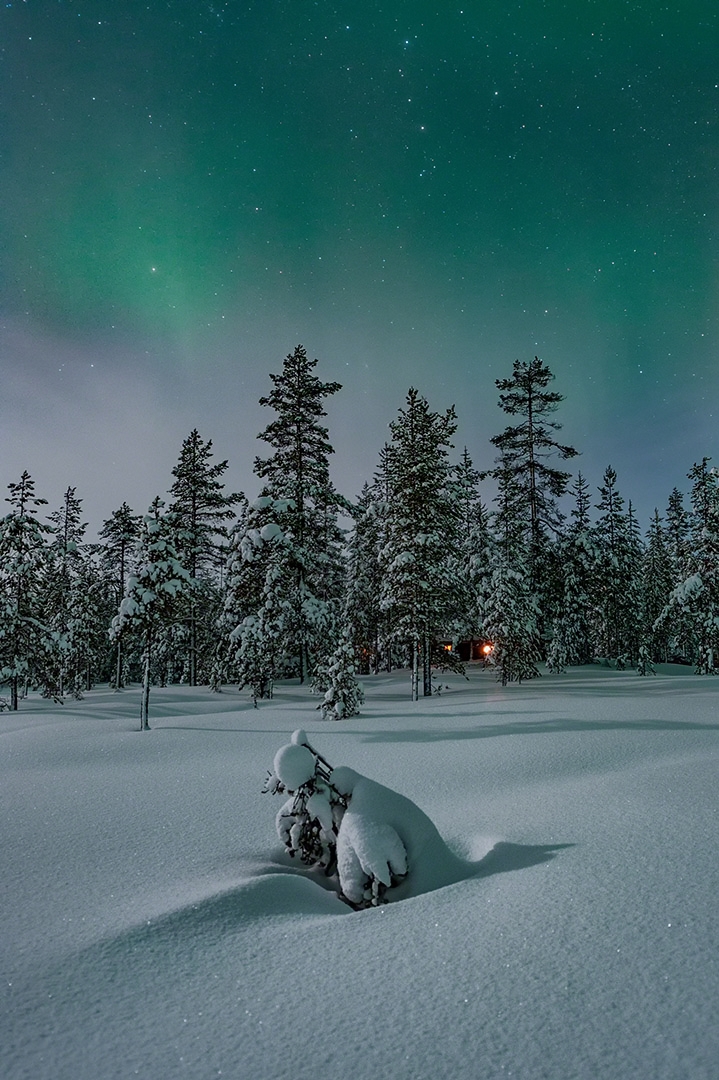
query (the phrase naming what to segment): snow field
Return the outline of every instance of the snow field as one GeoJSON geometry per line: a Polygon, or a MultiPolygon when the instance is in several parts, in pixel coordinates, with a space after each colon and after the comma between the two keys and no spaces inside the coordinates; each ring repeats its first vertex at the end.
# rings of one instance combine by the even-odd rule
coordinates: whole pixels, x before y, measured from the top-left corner
{"type": "Polygon", "coordinates": [[[364,680],[367,702],[360,716],[340,723],[320,721],[315,699],[296,685],[279,688],[276,699],[255,709],[242,697],[185,688],[152,689],[149,733],[134,732],[139,693],[94,691],[81,703],[24,702],[20,714],[1,719],[0,804],[3,824],[0,888],[4,927],[0,942],[0,1074],[4,1080],[94,1080],[229,1076],[237,1080],[329,1077],[478,1080],[507,1076],[553,1080],[715,1080],[719,1075],[719,796],[717,792],[719,687],[714,680],[663,670],[655,679],[588,668],[501,690],[487,671],[475,670],[439,698],[411,703],[407,672],[364,680]],[[299,725],[333,766],[347,765],[415,801],[465,864],[461,881],[378,908],[355,913],[283,855],[273,823],[283,797],[259,794],[278,749],[299,725]]]}

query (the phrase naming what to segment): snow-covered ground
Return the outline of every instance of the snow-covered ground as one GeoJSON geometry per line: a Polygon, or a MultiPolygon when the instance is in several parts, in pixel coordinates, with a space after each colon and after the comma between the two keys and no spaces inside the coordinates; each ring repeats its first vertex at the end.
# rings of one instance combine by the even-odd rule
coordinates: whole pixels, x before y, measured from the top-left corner
{"type": "Polygon", "coordinates": [[[254,710],[246,697],[184,688],[152,689],[149,733],[138,733],[139,691],[96,691],[61,708],[34,698],[0,719],[1,906],[0,1075],[5,1080],[102,1080],[139,1076],[154,1080],[370,1078],[488,1080],[511,1075],[528,1080],[715,1080],[719,1066],[719,681],[664,667],[655,678],[587,667],[502,690],[489,672],[473,669],[468,683],[452,676],[442,696],[412,704],[407,672],[364,679],[367,698],[361,718],[321,722],[314,698],[297,685],[279,687],[276,698],[254,710]],[[351,767],[413,800],[429,815],[453,850],[469,863],[463,878],[443,888],[356,913],[283,855],[273,825],[282,797],[259,793],[277,750],[300,725],[331,764],[351,767]]]}

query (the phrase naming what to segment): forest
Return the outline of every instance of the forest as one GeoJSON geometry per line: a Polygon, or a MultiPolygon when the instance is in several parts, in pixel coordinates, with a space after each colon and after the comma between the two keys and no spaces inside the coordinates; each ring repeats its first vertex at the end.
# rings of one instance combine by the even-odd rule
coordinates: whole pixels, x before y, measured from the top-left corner
{"type": "Polygon", "coordinates": [[[632,505],[621,495],[615,470],[607,466],[598,493],[564,467],[579,451],[559,441],[561,394],[552,388],[553,374],[541,360],[515,361],[511,375],[496,382],[506,427],[493,438],[494,467],[480,473],[465,449],[453,459],[456,411],[437,412],[411,387],[378,454],[376,471],[352,501],[335,490],[330,475],[331,435],[323,423],[326,399],[342,390],[338,382],[322,382],[300,344],[286,358],[261,403],[273,416],[259,437],[266,451],[255,458],[256,493],[227,492],[223,478],[229,462],[214,460],[212,441],[194,429],[182,443],[165,501],[158,495],[143,516],[124,503],[100,527],[97,543],[88,543],[80,496],[68,486],[61,507],[50,511],[28,472],[7,486],[9,510],[0,520],[0,707],[16,710],[29,689],[61,702],[103,683],[117,689],[143,682],[141,727],[148,727],[150,686],[176,684],[245,687],[255,699],[271,698],[276,680],[296,677],[322,696],[323,714],[338,718],[357,712],[362,696],[358,675],[409,667],[412,699],[439,691],[442,670],[462,671],[461,656],[480,651],[502,685],[538,677],[542,663],[555,673],[590,661],[651,675],[657,662],[691,663],[699,674],[713,674],[719,642],[719,483],[707,457],[691,466],[687,495],[675,488],[643,532],[632,505]],[[479,489],[487,478],[494,493],[487,505],[479,489]]]}

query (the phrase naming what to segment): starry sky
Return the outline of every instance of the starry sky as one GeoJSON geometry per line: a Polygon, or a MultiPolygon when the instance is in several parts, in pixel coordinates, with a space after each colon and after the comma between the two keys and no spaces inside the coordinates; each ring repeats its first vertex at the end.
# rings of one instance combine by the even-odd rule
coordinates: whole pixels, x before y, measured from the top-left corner
{"type": "Polygon", "coordinates": [[[494,381],[510,374],[513,361],[539,355],[555,374],[564,440],[582,452],[575,462],[595,490],[608,463],[617,470],[620,490],[638,509],[643,526],[702,455],[719,457],[715,408],[719,386],[719,8],[711,0],[217,0],[4,0],[0,12],[0,486],[29,470],[52,507],[74,485],[94,528],[125,499],[138,511],[169,487],[182,441],[195,426],[229,464],[227,483],[255,495],[256,435],[272,417],[257,401],[299,341],[318,362],[317,375],[345,386],[328,404],[335,484],[351,498],[373,471],[390,422],[413,384],[438,411],[457,404],[457,449],[466,444],[478,468],[492,465],[490,438],[505,426],[494,381]]]}

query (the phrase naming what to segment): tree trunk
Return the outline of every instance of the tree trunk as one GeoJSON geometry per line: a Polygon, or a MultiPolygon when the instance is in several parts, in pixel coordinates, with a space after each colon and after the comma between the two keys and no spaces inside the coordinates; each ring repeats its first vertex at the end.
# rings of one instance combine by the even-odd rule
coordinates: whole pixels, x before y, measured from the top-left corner
{"type": "Polygon", "coordinates": [[[419,642],[415,637],[412,644],[412,677],[411,681],[412,691],[412,701],[418,701],[418,664],[419,642]]]}
{"type": "Polygon", "coordinates": [[[18,711],[18,678],[15,674],[11,679],[11,711],[18,711]]]}
{"type": "Polygon", "coordinates": [[[431,673],[431,640],[429,636],[425,634],[422,641],[423,649],[423,696],[431,696],[432,692],[431,673]]]}
{"type": "Polygon", "coordinates": [[[122,674],[122,643],[120,638],[118,637],[116,660],[116,681],[115,690],[118,691],[122,688],[123,683],[122,674]]]}
{"type": "Polygon", "coordinates": [[[145,646],[144,655],[144,663],[143,682],[141,698],[140,726],[140,730],[149,730],[149,707],[150,685],[150,673],[151,645],[148,638],[145,646]]]}
{"type": "Polygon", "coordinates": [[[194,602],[190,610],[190,631],[189,654],[189,683],[191,687],[197,686],[197,636],[196,613],[194,602]]]}

